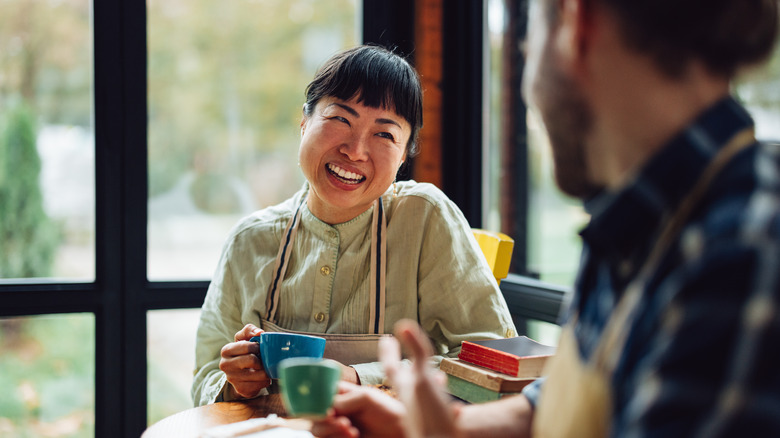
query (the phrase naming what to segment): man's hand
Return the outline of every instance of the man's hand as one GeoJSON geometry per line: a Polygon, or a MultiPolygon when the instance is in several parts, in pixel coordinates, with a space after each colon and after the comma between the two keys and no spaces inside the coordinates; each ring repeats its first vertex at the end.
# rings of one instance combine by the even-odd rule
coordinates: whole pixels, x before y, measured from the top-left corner
{"type": "Polygon", "coordinates": [[[395,324],[395,336],[399,339],[410,355],[413,363],[411,367],[402,367],[400,348],[397,339],[388,337],[380,339],[379,356],[384,366],[385,371],[407,412],[405,429],[408,437],[455,437],[459,436],[456,426],[456,411],[445,393],[444,387],[446,378],[441,371],[432,369],[428,365],[428,360],[433,352],[429,339],[418,324],[410,320],[402,320],[395,324]]]}
{"type": "Polygon", "coordinates": [[[389,437],[402,438],[406,435],[403,426],[403,418],[406,412],[402,404],[398,401],[375,388],[358,386],[342,381],[339,385],[339,393],[335,398],[331,414],[325,419],[314,422],[312,432],[315,436],[328,438],[345,437],[354,438],[358,437],[377,438],[389,437]]]}
{"type": "Polygon", "coordinates": [[[380,346],[380,357],[385,365],[387,375],[393,379],[394,386],[409,413],[407,426],[408,436],[415,437],[472,437],[513,438],[530,436],[533,411],[527,399],[521,395],[506,398],[496,402],[467,405],[448,401],[443,389],[446,377],[442,371],[429,369],[426,365],[427,359],[432,353],[430,342],[420,326],[413,321],[403,320],[395,325],[395,334],[415,362],[411,368],[400,367],[398,346],[392,342],[380,346]]]}
{"type": "Polygon", "coordinates": [[[230,398],[252,398],[258,396],[263,389],[270,385],[271,380],[263,368],[259,355],[259,347],[257,343],[248,340],[264,331],[251,324],[247,324],[243,329],[236,333],[234,338],[235,342],[226,344],[221,351],[220,369],[226,374],[229,384],[230,398]]]}

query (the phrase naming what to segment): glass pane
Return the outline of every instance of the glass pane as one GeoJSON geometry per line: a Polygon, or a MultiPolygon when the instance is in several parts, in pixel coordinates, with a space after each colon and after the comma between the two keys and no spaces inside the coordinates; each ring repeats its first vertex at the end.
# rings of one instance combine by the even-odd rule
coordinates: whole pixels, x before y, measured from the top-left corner
{"type": "MultiPolygon", "coordinates": [[[[552,174],[551,152],[542,131],[542,125],[528,117],[529,178],[529,193],[527,243],[527,268],[529,272],[537,274],[541,280],[571,287],[575,275],[581,246],[577,232],[588,220],[579,202],[562,195],[555,184],[552,174]]],[[[506,52],[507,12],[504,0],[489,0],[487,10],[488,40],[489,54],[485,86],[487,114],[485,125],[487,129],[487,140],[485,144],[485,160],[483,190],[485,203],[483,219],[486,227],[491,230],[507,232],[506,224],[502,224],[501,197],[512,198],[511,194],[501,193],[501,181],[508,176],[502,173],[503,163],[513,161],[513,157],[502,156],[503,128],[502,123],[512,123],[502,117],[509,102],[504,101],[509,95],[501,87],[518,86],[514,81],[501,77],[507,73],[503,58],[506,52]]],[[[511,266],[512,271],[520,271],[523,267],[511,266]]]]}
{"type": "Polygon", "coordinates": [[[487,49],[487,72],[485,76],[483,89],[487,97],[485,103],[487,110],[484,120],[486,128],[486,141],[483,147],[483,156],[485,160],[483,164],[483,226],[487,229],[493,231],[501,231],[500,196],[500,183],[502,176],[502,161],[501,146],[503,140],[501,128],[502,101],[503,49],[504,35],[507,30],[504,0],[489,0],[487,4],[487,36],[488,40],[487,49]]]}
{"type": "Polygon", "coordinates": [[[206,279],[212,274],[228,231],[241,217],[261,208],[278,203],[299,189],[304,181],[297,167],[297,151],[304,90],[320,63],[336,51],[359,42],[358,0],[241,0],[222,2],[207,0],[148,0],[149,171],[148,275],[150,279],[206,279]]]}
{"type": "Polygon", "coordinates": [[[91,2],[87,0],[51,1],[9,0],[0,3],[0,235],[4,236],[0,245],[0,279],[46,277],[90,280],[94,278],[94,239],[95,231],[94,208],[94,144],[92,114],[92,47],[91,2]]]}
{"type": "Polygon", "coordinates": [[[772,57],[768,63],[748,73],[738,81],[735,90],[738,97],[748,109],[756,122],[756,136],[761,139],[770,139],[776,142],[780,142],[780,124],[777,123],[780,118],[780,45],[778,45],[772,57]]]}
{"type": "Polygon", "coordinates": [[[527,327],[528,331],[527,336],[545,345],[557,346],[562,328],[560,326],[543,321],[537,320],[529,320],[527,323],[527,327]]]}
{"type": "Polygon", "coordinates": [[[528,223],[528,251],[529,271],[538,273],[541,280],[569,287],[573,285],[582,246],[578,233],[585,225],[589,218],[582,207],[581,202],[561,194],[554,180],[552,154],[542,123],[530,111],[527,118],[530,173],[528,223]]]}
{"type": "Polygon", "coordinates": [[[183,309],[179,310],[171,310],[151,311],[147,313],[148,407],[147,418],[150,425],[168,416],[194,406],[190,395],[190,391],[195,363],[195,348],[196,332],[200,315],[200,309],[183,309]]]}
{"type": "Polygon", "coordinates": [[[0,391],[3,395],[0,399],[0,436],[15,437],[94,437],[95,319],[93,314],[70,314],[68,315],[44,316],[0,319],[0,391]]]}

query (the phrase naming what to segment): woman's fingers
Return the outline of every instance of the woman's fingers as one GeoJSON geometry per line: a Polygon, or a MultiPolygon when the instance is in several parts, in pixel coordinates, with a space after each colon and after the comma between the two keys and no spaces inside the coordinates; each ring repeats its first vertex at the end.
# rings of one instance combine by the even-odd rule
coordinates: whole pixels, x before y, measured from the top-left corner
{"type": "MultiPolygon", "coordinates": [[[[221,357],[219,365],[220,370],[224,372],[228,381],[232,387],[235,394],[240,397],[247,398],[251,398],[257,396],[263,388],[267,387],[271,382],[263,367],[258,355],[259,351],[259,347],[256,342],[242,341],[230,343],[224,346],[221,351],[221,357]]],[[[252,331],[250,326],[247,330],[252,331]]],[[[243,332],[239,332],[237,337],[243,332]]]]}
{"type": "Polygon", "coordinates": [[[238,342],[239,341],[249,341],[253,336],[257,336],[264,332],[259,328],[252,324],[246,324],[241,330],[236,333],[234,337],[234,341],[238,342]]]}
{"type": "Polygon", "coordinates": [[[227,344],[223,347],[220,353],[221,357],[226,358],[235,357],[245,355],[254,355],[256,358],[260,351],[259,346],[256,342],[244,341],[240,341],[227,344]]]}

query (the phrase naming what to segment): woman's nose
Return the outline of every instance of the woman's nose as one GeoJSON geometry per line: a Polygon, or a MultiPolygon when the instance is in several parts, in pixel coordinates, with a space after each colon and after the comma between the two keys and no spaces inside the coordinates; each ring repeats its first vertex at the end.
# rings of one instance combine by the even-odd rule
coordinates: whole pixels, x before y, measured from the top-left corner
{"type": "Polygon", "coordinates": [[[341,145],[340,152],[347,156],[352,161],[365,161],[368,157],[368,145],[366,140],[362,137],[354,137],[341,145]]]}

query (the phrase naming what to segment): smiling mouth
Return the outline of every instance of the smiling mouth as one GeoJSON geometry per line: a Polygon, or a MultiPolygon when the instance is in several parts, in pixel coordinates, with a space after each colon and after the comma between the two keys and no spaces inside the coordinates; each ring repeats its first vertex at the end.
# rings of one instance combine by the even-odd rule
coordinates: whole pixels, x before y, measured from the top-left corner
{"type": "Polygon", "coordinates": [[[336,179],[345,184],[357,184],[363,182],[366,178],[366,177],[353,172],[347,171],[334,164],[328,163],[326,166],[327,172],[336,178],[336,179]]]}

